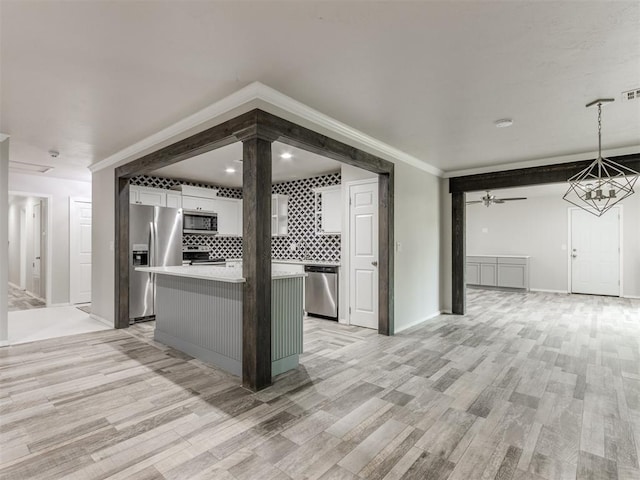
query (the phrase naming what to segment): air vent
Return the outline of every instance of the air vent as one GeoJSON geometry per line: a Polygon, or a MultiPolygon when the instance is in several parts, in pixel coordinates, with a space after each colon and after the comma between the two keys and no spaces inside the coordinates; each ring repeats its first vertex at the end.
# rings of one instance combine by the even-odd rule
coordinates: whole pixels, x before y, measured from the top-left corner
{"type": "Polygon", "coordinates": [[[33,173],[41,173],[43,174],[53,170],[54,167],[45,165],[39,165],[21,162],[13,161],[9,161],[9,170],[22,172],[33,173]]]}
{"type": "Polygon", "coordinates": [[[622,101],[640,100],[640,88],[636,88],[631,90],[623,92],[622,93],[622,101]]]}

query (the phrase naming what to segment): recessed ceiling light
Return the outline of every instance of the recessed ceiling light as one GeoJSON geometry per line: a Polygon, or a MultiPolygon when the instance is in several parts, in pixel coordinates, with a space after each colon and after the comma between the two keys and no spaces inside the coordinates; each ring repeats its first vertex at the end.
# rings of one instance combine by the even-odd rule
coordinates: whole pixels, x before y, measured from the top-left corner
{"type": "Polygon", "coordinates": [[[230,167],[225,169],[225,172],[231,174],[231,173],[235,173],[237,171],[233,168],[230,167]]]}
{"type": "Polygon", "coordinates": [[[280,154],[280,156],[281,158],[287,160],[292,158],[294,156],[291,153],[287,152],[280,154]]]}
{"type": "Polygon", "coordinates": [[[495,121],[494,123],[497,128],[504,128],[509,127],[513,125],[513,120],[508,118],[504,118],[506,119],[500,119],[495,121]]]}

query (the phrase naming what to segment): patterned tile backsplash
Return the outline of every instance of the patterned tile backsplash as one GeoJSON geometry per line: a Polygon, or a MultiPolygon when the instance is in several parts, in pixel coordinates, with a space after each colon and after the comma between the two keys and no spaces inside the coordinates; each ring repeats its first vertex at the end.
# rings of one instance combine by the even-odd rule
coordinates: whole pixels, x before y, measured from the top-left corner
{"type": "MultiPolygon", "coordinates": [[[[341,184],[341,174],[338,172],[316,177],[274,184],[271,189],[273,194],[289,195],[288,214],[288,237],[272,237],[272,258],[277,259],[301,258],[304,247],[307,251],[309,259],[340,262],[341,235],[315,235],[314,218],[314,199],[313,188],[337,185],[341,184]],[[292,242],[297,245],[298,250],[294,253],[289,249],[292,242]]],[[[183,246],[206,246],[211,249],[213,257],[242,258],[242,238],[187,234],[183,238],[183,246]]],[[[208,188],[217,188],[219,197],[242,199],[242,189],[217,186],[145,175],[135,177],[131,181],[131,185],[136,185],[168,189],[175,185],[183,184],[208,188]]]]}
{"type": "Polygon", "coordinates": [[[303,244],[307,248],[308,259],[340,262],[341,246],[341,235],[316,235],[314,223],[314,197],[313,188],[337,185],[341,185],[341,173],[337,173],[293,181],[279,183],[272,185],[272,194],[289,195],[288,213],[289,217],[288,228],[288,237],[272,237],[272,259],[282,259],[301,258],[303,244]],[[290,252],[290,246],[294,242],[298,247],[297,252],[290,252]]]}

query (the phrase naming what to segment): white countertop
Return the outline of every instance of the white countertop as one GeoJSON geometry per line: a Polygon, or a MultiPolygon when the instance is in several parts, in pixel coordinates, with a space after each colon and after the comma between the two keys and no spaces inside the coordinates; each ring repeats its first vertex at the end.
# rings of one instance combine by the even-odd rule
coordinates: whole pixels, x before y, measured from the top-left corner
{"type": "MultiPolygon", "coordinates": [[[[158,267],[137,267],[136,271],[193,278],[232,283],[243,283],[247,280],[242,276],[242,268],[212,265],[196,265],[194,266],[180,266],[158,267]]],[[[272,272],[272,279],[278,279],[302,277],[306,276],[306,273],[284,272],[272,272]]]]}
{"type": "Polygon", "coordinates": [[[526,255],[507,255],[499,254],[489,255],[483,254],[485,255],[470,254],[465,255],[468,257],[472,256],[473,257],[490,257],[511,258],[530,258],[530,256],[526,255]]]}

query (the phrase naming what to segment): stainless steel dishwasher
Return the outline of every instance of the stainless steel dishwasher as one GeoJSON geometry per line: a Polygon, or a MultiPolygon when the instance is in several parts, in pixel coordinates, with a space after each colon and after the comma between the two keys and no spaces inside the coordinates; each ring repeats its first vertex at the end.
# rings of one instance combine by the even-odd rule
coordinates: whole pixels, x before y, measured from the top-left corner
{"type": "Polygon", "coordinates": [[[307,276],[305,280],[305,309],[309,315],[338,321],[338,267],[333,266],[305,265],[305,272],[307,276]]]}

